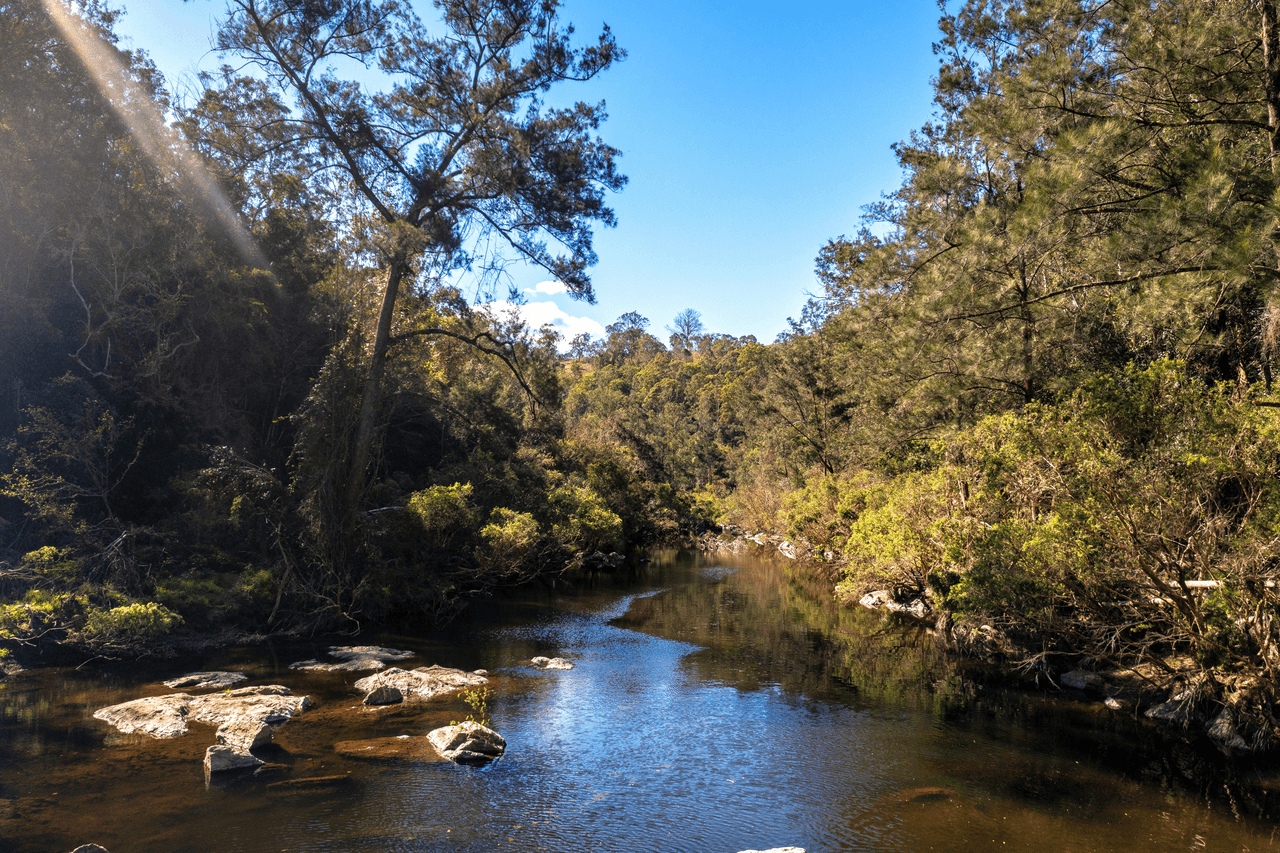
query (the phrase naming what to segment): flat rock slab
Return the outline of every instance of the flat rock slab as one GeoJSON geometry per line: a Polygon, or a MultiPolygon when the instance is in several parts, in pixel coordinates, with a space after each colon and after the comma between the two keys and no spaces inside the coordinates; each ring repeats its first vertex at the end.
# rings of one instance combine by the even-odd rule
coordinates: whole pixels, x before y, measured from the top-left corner
{"type": "Polygon", "coordinates": [[[165,686],[174,689],[221,689],[233,686],[247,680],[248,676],[242,672],[212,671],[192,673],[180,677],[176,679],[164,682],[165,686]]]}
{"type": "Polygon", "coordinates": [[[443,757],[460,764],[473,764],[486,762],[501,756],[505,751],[506,741],[496,732],[471,720],[459,724],[443,727],[431,732],[426,736],[443,757]]]}
{"type": "Polygon", "coordinates": [[[347,646],[343,647],[330,647],[329,654],[342,662],[337,663],[314,660],[302,661],[290,664],[290,669],[299,670],[331,672],[336,671],[357,671],[378,670],[384,668],[386,661],[403,660],[414,656],[415,652],[375,646],[347,646]]]}
{"type": "Polygon", "coordinates": [[[309,697],[293,696],[289,688],[277,685],[243,688],[198,696],[179,694],[139,699],[98,710],[92,715],[125,733],[139,733],[158,738],[171,738],[186,734],[188,719],[217,725],[239,718],[265,723],[269,725],[284,723],[312,706],[309,697]]]}
{"type": "Polygon", "coordinates": [[[399,736],[361,740],[345,741],[335,744],[334,748],[337,753],[349,758],[378,761],[405,761],[425,763],[433,763],[447,760],[439,752],[427,736],[399,736]]]}
{"type": "Polygon", "coordinates": [[[408,671],[393,667],[355,682],[356,689],[369,693],[380,687],[392,687],[398,689],[404,697],[414,697],[427,699],[464,688],[488,684],[488,679],[481,675],[444,667],[430,666],[408,671]]]}
{"type": "Polygon", "coordinates": [[[539,657],[535,657],[530,660],[530,665],[540,669],[551,670],[570,670],[574,668],[574,664],[560,657],[553,658],[539,657]]]}

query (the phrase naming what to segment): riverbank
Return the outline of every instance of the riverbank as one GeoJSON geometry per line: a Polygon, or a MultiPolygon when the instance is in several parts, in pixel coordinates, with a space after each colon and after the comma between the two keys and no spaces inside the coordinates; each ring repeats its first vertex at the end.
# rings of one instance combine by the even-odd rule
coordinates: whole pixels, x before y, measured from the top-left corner
{"type": "MultiPolygon", "coordinates": [[[[887,589],[871,590],[855,598],[858,607],[885,614],[886,618],[920,626],[943,651],[979,666],[984,682],[1094,706],[1099,716],[1116,715],[1145,722],[1189,743],[1210,744],[1225,760],[1279,762],[1280,732],[1267,694],[1258,688],[1257,679],[1209,671],[1189,657],[1173,658],[1176,668],[1163,668],[1147,661],[1136,661],[1127,666],[1100,666],[1083,652],[1060,649],[1051,655],[1017,644],[1015,634],[973,618],[957,618],[928,587],[920,595],[887,589]]],[[[769,533],[752,533],[729,525],[719,533],[703,535],[697,544],[704,552],[738,554],[756,552],[784,558],[797,571],[828,585],[831,596],[843,563],[831,553],[820,553],[807,541],[769,533]]]]}

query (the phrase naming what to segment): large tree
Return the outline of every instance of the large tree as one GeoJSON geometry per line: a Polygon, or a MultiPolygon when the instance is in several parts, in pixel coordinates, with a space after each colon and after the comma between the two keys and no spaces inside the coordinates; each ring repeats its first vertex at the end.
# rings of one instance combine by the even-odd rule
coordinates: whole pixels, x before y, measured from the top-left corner
{"type": "Polygon", "coordinates": [[[196,109],[204,126],[223,123],[227,138],[259,138],[275,158],[285,153],[314,192],[331,194],[348,233],[360,238],[364,256],[383,274],[370,335],[360,328],[358,411],[345,447],[348,462],[335,487],[339,515],[349,523],[365,491],[377,437],[388,354],[396,342],[446,331],[405,306],[430,304],[432,288],[457,269],[488,265],[494,245],[547,269],[578,298],[594,299],[587,269],[594,263],[591,224],[615,222],[604,195],[626,183],[614,166],[618,152],[594,135],[605,115],[604,103],[552,108],[543,99],[555,84],[594,77],[625,56],[606,27],[593,44],[574,46],[571,27],[558,22],[556,0],[436,0],[442,22],[424,26],[407,3],[396,0],[234,0],[218,35],[218,47],[257,66],[250,78],[225,69],[196,109]],[[374,67],[382,74],[383,88],[368,84],[374,67]]]}

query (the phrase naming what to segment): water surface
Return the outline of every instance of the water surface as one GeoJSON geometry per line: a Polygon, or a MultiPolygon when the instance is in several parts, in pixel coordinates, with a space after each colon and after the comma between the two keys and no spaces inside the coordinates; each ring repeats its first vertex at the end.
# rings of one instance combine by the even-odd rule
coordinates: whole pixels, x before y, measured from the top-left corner
{"type": "Polygon", "coordinates": [[[291,672],[288,663],[321,655],[334,638],[242,649],[144,667],[32,670],[0,685],[0,851],[66,851],[91,840],[116,853],[148,851],[682,851],[714,853],[789,845],[820,851],[1259,851],[1280,849],[1274,830],[1247,795],[1196,790],[1207,756],[1091,706],[982,690],[938,653],[921,632],[890,626],[871,613],[838,609],[770,562],[671,555],[629,579],[609,579],[484,605],[441,633],[337,639],[345,643],[379,642],[419,653],[405,664],[489,669],[493,677],[492,721],[509,743],[506,757],[480,770],[443,763],[373,762],[345,759],[332,750],[337,741],[424,733],[470,712],[458,698],[368,712],[351,684],[361,675],[291,672]],[[243,669],[253,684],[281,683],[312,697],[318,707],[276,730],[276,776],[207,785],[200,764],[214,728],[194,723],[188,736],[169,741],[122,735],[90,716],[97,707],[169,691],[157,682],[197,669],[243,669]],[[566,656],[577,665],[571,672],[542,672],[524,665],[533,655],[566,656]],[[331,779],[311,790],[267,783],[321,777],[331,779]]]}

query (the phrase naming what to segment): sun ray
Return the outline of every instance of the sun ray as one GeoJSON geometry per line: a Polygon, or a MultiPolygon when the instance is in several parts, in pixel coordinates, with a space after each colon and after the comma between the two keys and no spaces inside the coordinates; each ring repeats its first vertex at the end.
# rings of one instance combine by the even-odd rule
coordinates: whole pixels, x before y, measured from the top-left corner
{"type": "Polygon", "coordinates": [[[247,229],[197,154],[178,133],[168,126],[147,93],[132,79],[107,43],[77,15],[73,14],[60,0],[43,0],[50,18],[86,66],[99,89],[144,153],[174,184],[184,198],[202,205],[226,232],[246,261],[265,271],[269,266],[247,229]]]}

